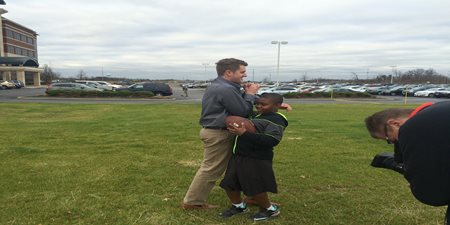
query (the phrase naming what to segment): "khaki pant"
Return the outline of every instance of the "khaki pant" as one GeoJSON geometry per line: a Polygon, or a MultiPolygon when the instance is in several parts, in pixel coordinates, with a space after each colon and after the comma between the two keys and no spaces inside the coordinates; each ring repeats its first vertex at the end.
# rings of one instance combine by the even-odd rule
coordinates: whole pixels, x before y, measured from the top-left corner
{"type": "Polygon", "coordinates": [[[195,205],[199,205],[206,204],[208,196],[214,186],[216,181],[222,176],[225,171],[232,152],[232,147],[234,143],[234,138],[235,136],[226,130],[208,129],[203,128],[200,132],[200,138],[204,145],[204,156],[201,165],[192,181],[192,182],[186,194],[183,202],[186,204],[195,205]]]}

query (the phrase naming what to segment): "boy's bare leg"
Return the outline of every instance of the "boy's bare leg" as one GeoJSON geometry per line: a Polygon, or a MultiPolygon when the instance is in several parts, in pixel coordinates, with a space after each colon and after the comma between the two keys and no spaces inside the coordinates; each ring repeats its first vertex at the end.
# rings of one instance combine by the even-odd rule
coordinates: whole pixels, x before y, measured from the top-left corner
{"type": "Polygon", "coordinates": [[[242,203],[241,192],[239,191],[226,191],[228,197],[230,201],[234,204],[238,204],[242,203]]]}
{"type": "Polygon", "coordinates": [[[270,201],[269,200],[267,192],[264,192],[253,196],[253,199],[257,202],[260,207],[266,209],[270,207],[271,205],[270,201]]]}

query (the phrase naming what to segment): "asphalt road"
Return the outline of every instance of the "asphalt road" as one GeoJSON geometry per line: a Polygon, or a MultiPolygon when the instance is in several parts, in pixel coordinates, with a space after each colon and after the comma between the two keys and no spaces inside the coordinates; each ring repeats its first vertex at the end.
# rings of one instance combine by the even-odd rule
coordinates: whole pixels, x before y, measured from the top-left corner
{"type": "MultiPolygon", "coordinates": [[[[185,97],[183,92],[180,87],[173,87],[174,95],[163,99],[122,99],[114,98],[116,99],[104,98],[63,98],[45,97],[45,87],[40,88],[28,88],[4,90],[0,90],[0,102],[27,102],[50,103],[72,103],[95,104],[154,104],[171,102],[184,103],[200,103],[205,89],[188,89],[188,97],[185,97]]],[[[292,104],[352,104],[356,103],[379,104],[404,104],[405,102],[405,98],[401,96],[377,96],[376,98],[364,99],[358,99],[354,98],[350,99],[318,99],[314,98],[308,99],[286,99],[285,102],[292,104]]],[[[450,99],[427,98],[407,97],[406,102],[410,104],[420,104],[426,102],[450,101],[450,99]]]]}

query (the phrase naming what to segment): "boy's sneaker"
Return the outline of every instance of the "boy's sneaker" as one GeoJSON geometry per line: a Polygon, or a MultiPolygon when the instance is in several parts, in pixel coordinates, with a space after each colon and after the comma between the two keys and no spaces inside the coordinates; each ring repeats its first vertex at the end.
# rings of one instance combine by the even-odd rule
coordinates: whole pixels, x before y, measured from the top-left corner
{"type": "Polygon", "coordinates": [[[269,210],[265,209],[265,210],[258,213],[251,217],[254,221],[261,221],[270,219],[270,218],[278,216],[280,213],[279,207],[274,205],[275,209],[276,210],[269,210]]]}
{"type": "Polygon", "coordinates": [[[224,218],[228,218],[238,214],[249,212],[249,208],[247,206],[244,208],[237,207],[233,205],[232,205],[230,209],[226,210],[219,214],[220,217],[224,218]]]}

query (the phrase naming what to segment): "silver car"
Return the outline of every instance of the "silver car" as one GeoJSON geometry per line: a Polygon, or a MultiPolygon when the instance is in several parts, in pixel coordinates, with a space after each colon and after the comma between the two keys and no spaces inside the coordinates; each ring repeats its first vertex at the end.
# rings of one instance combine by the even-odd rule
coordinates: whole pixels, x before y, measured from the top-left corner
{"type": "Polygon", "coordinates": [[[54,90],[73,90],[90,91],[102,91],[104,90],[88,86],[84,84],[76,83],[54,83],[49,85],[48,84],[47,91],[54,90]]]}

